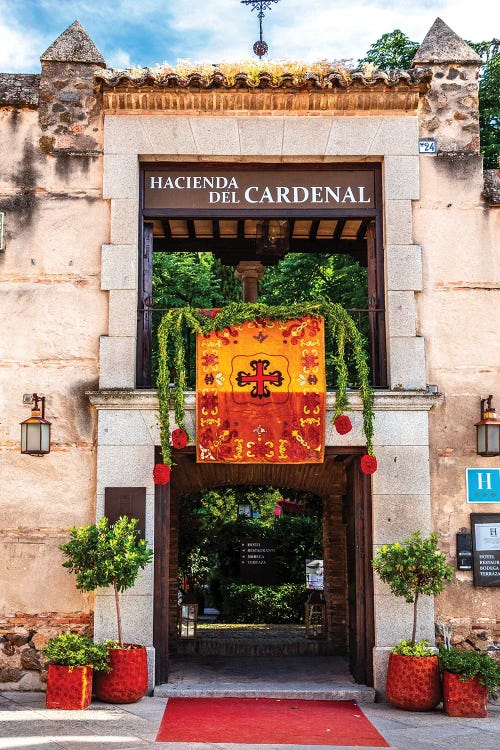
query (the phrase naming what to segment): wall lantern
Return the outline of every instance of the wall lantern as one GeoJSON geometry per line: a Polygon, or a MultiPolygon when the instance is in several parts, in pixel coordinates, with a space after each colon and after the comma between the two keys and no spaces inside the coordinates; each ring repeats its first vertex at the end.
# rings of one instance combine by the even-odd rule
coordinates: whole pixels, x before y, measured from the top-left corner
{"type": "Polygon", "coordinates": [[[256,254],[267,254],[282,257],[289,249],[289,225],[288,220],[271,219],[267,219],[257,222],[256,230],[256,254]]]}
{"type": "Polygon", "coordinates": [[[247,518],[253,519],[253,510],[251,504],[247,498],[238,503],[238,517],[247,518]]]}
{"type": "Polygon", "coordinates": [[[178,631],[180,638],[188,638],[192,639],[196,637],[197,631],[198,606],[195,593],[193,592],[187,591],[183,593],[179,609],[178,631]]]}
{"type": "Polygon", "coordinates": [[[475,424],[477,432],[477,454],[483,456],[492,457],[500,455],[500,415],[497,414],[492,404],[492,395],[489,395],[487,399],[481,399],[481,420],[475,424]]]}
{"type": "Polygon", "coordinates": [[[31,455],[41,456],[50,453],[50,431],[51,423],[45,420],[45,397],[41,397],[34,393],[31,402],[33,405],[30,417],[21,423],[21,453],[31,455]],[[41,410],[39,407],[39,402],[41,402],[41,410]]]}
{"type": "Polygon", "coordinates": [[[307,639],[317,639],[326,637],[326,606],[322,590],[312,590],[305,605],[305,634],[307,639]]]}

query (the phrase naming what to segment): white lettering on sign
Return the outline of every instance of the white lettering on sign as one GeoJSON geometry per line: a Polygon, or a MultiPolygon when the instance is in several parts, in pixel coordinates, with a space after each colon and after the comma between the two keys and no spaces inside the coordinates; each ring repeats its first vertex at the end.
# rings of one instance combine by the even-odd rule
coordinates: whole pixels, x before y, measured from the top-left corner
{"type": "Polygon", "coordinates": [[[477,472],[477,482],[479,490],[485,489],[490,490],[492,489],[491,484],[491,472],[484,472],[484,476],[482,472],[477,472]],[[485,479],[485,483],[483,487],[483,475],[485,479]]]}
{"type": "MultiPolygon", "coordinates": [[[[366,186],[350,186],[346,187],[323,185],[316,185],[308,187],[302,185],[286,186],[282,185],[274,186],[263,186],[251,185],[244,190],[244,200],[248,203],[256,205],[287,204],[300,204],[307,203],[328,205],[333,204],[371,204],[371,199],[365,197],[366,186]]],[[[234,176],[230,177],[221,175],[206,176],[202,175],[179,175],[174,177],[157,175],[149,175],[149,189],[154,190],[203,190],[208,191],[209,204],[237,204],[241,202],[238,183],[234,176]]]]}

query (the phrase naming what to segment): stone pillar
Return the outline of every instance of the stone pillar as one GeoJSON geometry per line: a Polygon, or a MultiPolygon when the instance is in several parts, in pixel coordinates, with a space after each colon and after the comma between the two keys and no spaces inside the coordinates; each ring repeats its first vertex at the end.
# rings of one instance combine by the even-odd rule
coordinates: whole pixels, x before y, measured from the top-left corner
{"type": "Polygon", "coordinates": [[[79,22],[76,21],[60,35],[41,57],[42,72],[40,80],[39,119],[42,135],[39,141],[40,149],[45,153],[57,156],[83,156],[94,157],[102,154],[103,123],[101,98],[94,89],[94,74],[98,68],[106,67],[105,60],[79,22]]]}
{"type": "Polygon", "coordinates": [[[426,66],[432,70],[432,78],[429,92],[422,99],[421,109],[419,113],[419,138],[431,138],[436,140],[437,153],[470,153],[479,154],[479,124],[478,81],[479,69],[482,63],[480,56],[448,27],[441,19],[437,18],[416,53],[412,67],[426,66]]]}
{"type": "Polygon", "coordinates": [[[236,268],[236,277],[242,282],[243,292],[243,302],[248,302],[255,303],[258,299],[258,280],[262,278],[265,270],[263,264],[259,261],[241,261],[236,268]]]}

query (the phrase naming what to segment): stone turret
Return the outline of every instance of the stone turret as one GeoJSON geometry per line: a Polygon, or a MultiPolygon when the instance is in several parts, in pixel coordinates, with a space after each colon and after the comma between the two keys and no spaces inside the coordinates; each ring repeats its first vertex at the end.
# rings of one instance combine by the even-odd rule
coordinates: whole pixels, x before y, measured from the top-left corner
{"type": "Polygon", "coordinates": [[[40,84],[39,116],[41,129],[43,134],[40,140],[40,147],[44,152],[57,155],[65,154],[81,156],[95,156],[102,152],[102,110],[99,97],[94,89],[94,74],[100,68],[107,67],[104,58],[79,22],[75,21],[49,47],[41,57],[42,70],[40,84]]]}
{"type": "Polygon", "coordinates": [[[429,67],[433,74],[429,92],[423,99],[419,120],[419,128],[420,138],[435,138],[438,153],[479,153],[478,74],[483,59],[438,17],[417,51],[412,63],[413,67],[429,67]]]}

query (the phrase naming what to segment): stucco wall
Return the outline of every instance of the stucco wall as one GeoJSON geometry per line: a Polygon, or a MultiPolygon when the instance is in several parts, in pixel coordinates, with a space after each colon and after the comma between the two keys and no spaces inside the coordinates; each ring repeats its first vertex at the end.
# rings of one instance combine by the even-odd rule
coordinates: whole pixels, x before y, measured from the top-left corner
{"type": "MultiPolygon", "coordinates": [[[[452,562],[456,562],[455,534],[463,527],[470,530],[470,512],[500,512],[500,503],[466,503],[465,467],[499,467],[499,458],[483,458],[476,454],[475,424],[480,418],[480,399],[494,394],[493,404],[500,402],[500,338],[498,334],[500,274],[500,209],[488,207],[482,196],[482,159],[479,155],[463,153],[420,158],[421,198],[414,208],[415,239],[422,245],[424,286],[417,299],[419,333],[426,338],[427,382],[437,384],[444,396],[430,415],[430,455],[433,526],[441,537],[441,544],[452,562]]],[[[500,618],[497,589],[473,588],[471,572],[457,572],[453,581],[436,601],[437,619],[465,625],[500,618]]]]}
{"type": "Polygon", "coordinates": [[[84,393],[98,383],[98,335],[107,331],[107,298],[100,288],[100,249],[108,234],[108,205],[101,200],[102,170],[101,157],[50,155],[40,148],[41,132],[37,110],[6,108],[0,110],[0,210],[5,211],[5,251],[0,254],[0,272],[2,280],[0,376],[1,407],[0,442],[0,534],[4,542],[0,548],[0,614],[90,611],[90,599],[76,591],[73,580],[61,566],[62,556],[57,547],[66,539],[68,526],[92,522],[95,511],[97,418],[84,393]],[[22,405],[23,393],[46,395],[46,417],[52,424],[52,448],[49,456],[35,457],[20,454],[20,422],[30,416],[30,408],[22,405]]]}

